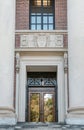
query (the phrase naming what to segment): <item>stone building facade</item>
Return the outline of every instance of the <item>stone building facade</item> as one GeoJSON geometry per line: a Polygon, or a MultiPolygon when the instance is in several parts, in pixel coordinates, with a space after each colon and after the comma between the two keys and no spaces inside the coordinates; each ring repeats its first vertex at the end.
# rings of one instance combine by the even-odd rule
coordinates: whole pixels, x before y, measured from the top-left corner
{"type": "Polygon", "coordinates": [[[78,125],[84,124],[84,96],[83,92],[84,88],[83,82],[84,72],[83,74],[84,58],[83,50],[84,46],[83,44],[84,32],[84,22],[83,24],[84,18],[84,11],[83,6],[84,2],[70,0],[13,0],[15,1],[8,0],[7,2],[3,0],[0,4],[0,11],[1,15],[0,22],[1,27],[0,32],[0,41],[1,45],[0,54],[0,80],[1,84],[0,91],[0,124],[15,124],[18,122],[55,122],[71,124],[80,124],[78,125]]]}

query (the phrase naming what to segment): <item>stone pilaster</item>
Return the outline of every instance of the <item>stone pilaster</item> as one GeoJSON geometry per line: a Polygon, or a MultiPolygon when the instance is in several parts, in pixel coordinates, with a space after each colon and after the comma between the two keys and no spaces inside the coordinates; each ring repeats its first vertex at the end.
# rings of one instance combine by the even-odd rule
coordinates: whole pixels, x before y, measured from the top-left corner
{"type": "Polygon", "coordinates": [[[68,55],[66,51],[64,54],[64,73],[65,79],[64,77],[65,81],[64,79],[65,85],[65,116],[67,114],[68,102],[68,85],[67,80],[68,82],[67,78],[68,80],[68,55]]]}
{"type": "Polygon", "coordinates": [[[19,77],[20,63],[20,54],[18,53],[16,53],[16,101],[15,99],[16,103],[15,101],[15,106],[17,118],[18,120],[19,114],[19,107],[18,109],[19,105],[19,77]]]}
{"type": "Polygon", "coordinates": [[[4,124],[8,124],[12,125],[16,124],[16,119],[13,102],[14,91],[13,93],[14,87],[14,44],[15,38],[14,40],[15,23],[15,0],[6,0],[8,1],[3,0],[1,1],[0,2],[0,47],[1,45],[0,50],[0,125],[4,124]]]}
{"type": "Polygon", "coordinates": [[[80,124],[78,125],[84,124],[84,1],[76,0],[68,0],[68,46],[69,64],[69,106],[68,113],[66,121],[67,124],[80,124]]]}

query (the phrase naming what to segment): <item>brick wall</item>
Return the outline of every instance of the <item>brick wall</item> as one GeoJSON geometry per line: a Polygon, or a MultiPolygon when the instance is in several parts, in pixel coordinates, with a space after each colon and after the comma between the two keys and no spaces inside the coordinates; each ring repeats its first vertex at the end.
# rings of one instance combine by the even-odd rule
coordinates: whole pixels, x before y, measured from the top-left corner
{"type": "MultiPolygon", "coordinates": [[[[16,30],[28,30],[29,28],[29,0],[16,0],[16,30]]],[[[55,0],[55,29],[59,30],[63,30],[67,29],[67,0],[55,0]]]]}
{"type": "Polygon", "coordinates": [[[16,34],[15,37],[15,48],[19,48],[20,46],[20,34],[16,34]]]}
{"type": "Polygon", "coordinates": [[[55,29],[60,30],[66,30],[67,28],[67,0],[55,0],[55,29]]]}
{"type": "Polygon", "coordinates": [[[27,30],[29,26],[29,0],[16,0],[16,29],[19,30],[27,30]]]}

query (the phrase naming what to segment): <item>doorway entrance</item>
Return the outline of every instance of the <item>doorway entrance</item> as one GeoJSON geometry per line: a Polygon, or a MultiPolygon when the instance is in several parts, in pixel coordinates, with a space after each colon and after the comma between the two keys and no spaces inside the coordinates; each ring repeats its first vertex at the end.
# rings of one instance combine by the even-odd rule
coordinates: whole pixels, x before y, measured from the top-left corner
{"type": "MultiPolygon", "coordinates": [[[[56,82],[57,80],[57,95],[55,92],[55,96],[57,96],[57,105],[56,103],[55,103],[57,107],[58,113],[57,112],[58,118],[58,122],[64,122],[65,120],[65,115],[67,111],[65,111],[65,107],[67,107],[65,103],[67,103],[65,99],[65,97],[67,93],[65,91],[67,87],[67,84],[65,84],[64,79],[65,75],[64,74],[64,61],[62,56],[60,56],[54,55],[54,52],[52,52],[52,56],[51,56],[47,54],[44,57],[44,53],[42,53],[43,55],[42,57],[41,52],[39,52],[33,55],[31,51],[31,55],[25,56],[26,55],[21,56],[20,63],[20,71],[16,76],[16,89],[17,87],[16,94],[16,110],[18,117],[18,122],[22,122],[29,121],[28,118],[29,104],[27,100],[28,100],[27,94],[29,96],[28,88],[29,88],[28,84],[27,82],[29,77],[32,78],[36,77],[36,73],[35,72],[45,72],[45,75],[48,72],[56,72],[55,77],[54,75],[56,82]],[[34,75],[33,77],[29,75],[30,71],[34,75]],[[38,54],[39,56],[35,55],[38,54]],[[35,76],[34,74],[35,73],[35,76]]],[[[32,86],[34,85],[32,81],[32,86]]],[[[38,76],[41,77],[42,79],[42,76],[38,76]]],[[[36,84],[37,86],[37,81],[36,84]]],[[[45,78],[47,78],[46,76],[45,78]]],[[[39,87],[41,87],[40,85],[39,87]]],[[[48,87],[48,84],[47,85],[48,87]]],[[[56,114],[56,111],[55,112],[56,114]]]]}
{"type": "Polygon", "coordinates": [[[29,122],[57,122],[58,120],[58,116],[57,99],[57,89],[56,76],[56,72],[29,72],[27,76],[28,77],[27,80],[27,102],[26,119],[29,122]]]}

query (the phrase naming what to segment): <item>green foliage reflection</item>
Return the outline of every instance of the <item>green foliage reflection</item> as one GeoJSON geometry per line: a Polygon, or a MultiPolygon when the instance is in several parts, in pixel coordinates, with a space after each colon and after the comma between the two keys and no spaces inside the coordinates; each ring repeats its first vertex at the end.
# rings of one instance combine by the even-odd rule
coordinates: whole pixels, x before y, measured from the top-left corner
{"type": "Polygon", "coordinates": [[[54,121],[53,110],[53,95],[51,94],[45,94],[44,97],[44,122],[53,122],[54,121]]]}
{"type": "Polygon", "coordinates": [[[31,94],[30,108],[30,121],[33,122],[39,122],[39,94],[31,94]]]}

